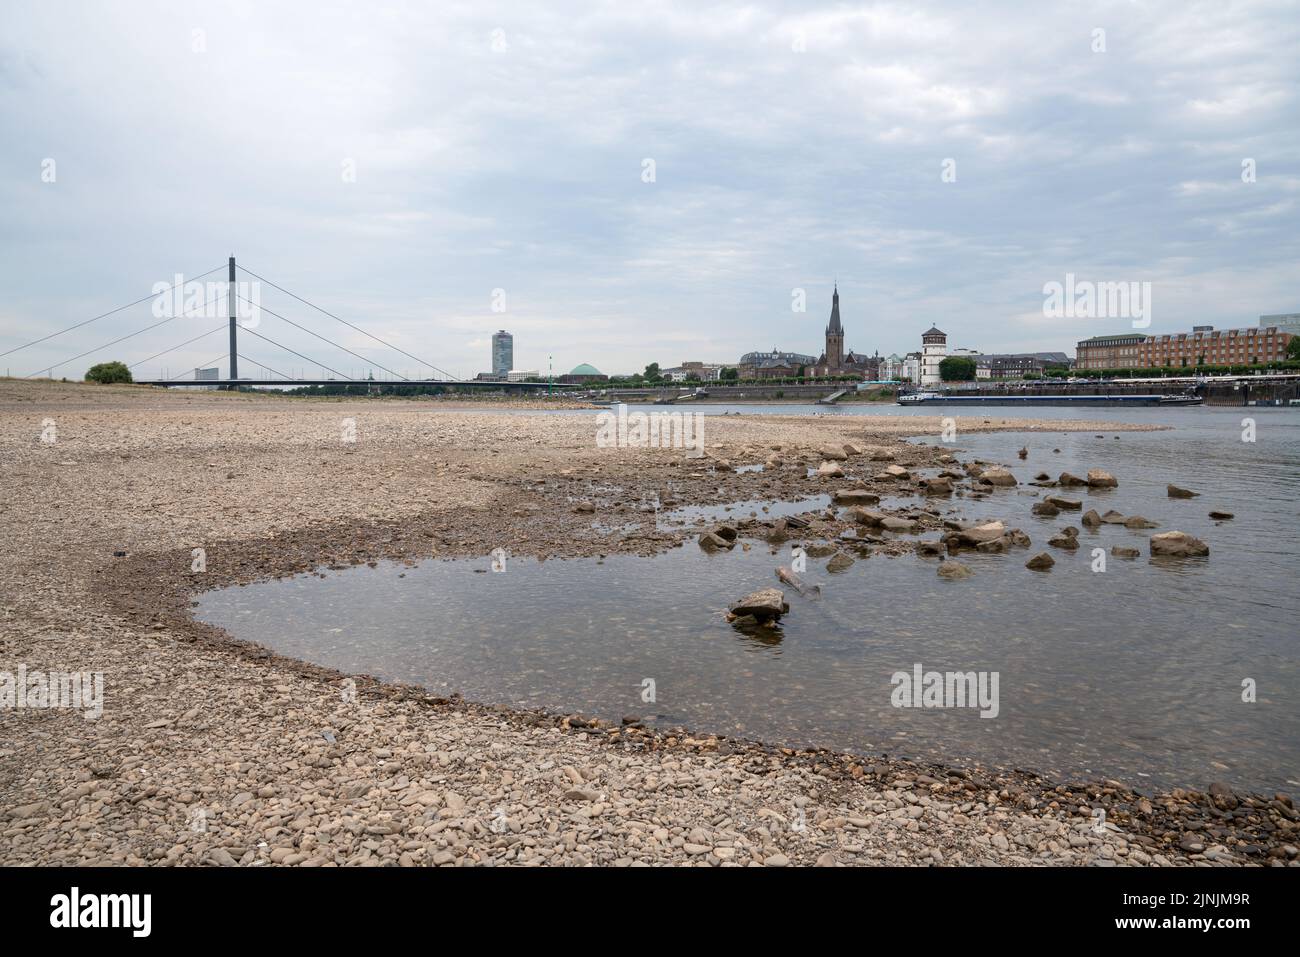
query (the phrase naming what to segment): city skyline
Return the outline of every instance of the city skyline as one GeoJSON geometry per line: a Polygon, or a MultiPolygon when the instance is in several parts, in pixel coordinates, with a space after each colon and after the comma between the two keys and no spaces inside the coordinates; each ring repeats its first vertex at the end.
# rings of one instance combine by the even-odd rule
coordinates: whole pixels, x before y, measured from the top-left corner
{"type": "MultiPolygon", "coordinates": [[[[856,349],[903,354],[934,323],[956,342],[998,352],[1066,349],[1081,338],[1124,330],[1125,321],[1046,317],[1043,286],[1066,278],[1152,283],[1154,330],[1240,325],[1299,304],[1300,133],[1295,126],[1298,26],[1283,4],[1254,3],[1250,14],[1162,3],[1104,5],[1087,15],[1024,4],[1018,16],[993,18],[954,4],[910,14],[891,7],[729,7],[707,12],[667,3],[656,16],[612,8],[579,20],[497,4],[437,13],[398,7],[385,19],[345,12],[343,32],[297,3],[266,9],[171,5],[84,9],[84,32],[69,36],[57,9],[17,7],[0,42],[0,134],[21,148],[0,156],[4,208],[0,352],[137,298],[179,270],[192,277],[229,256],[461,377],[481,371],[492,330],[507,327],[520,339],[514,365],[629,369],[690,356],[723,361],[763,345],[816,352],[833,282],[838,281],[856,349]],[[300,89],[300,74],[331,76],[325,95],[300,89]],[[802,288],[808,312],[790,308],[802,288]]],[[[3,364],[20,376],[81,351],[56,339],[3,364]]],[[[147,304],[94,325],[103,343],[149,323],[147,304]]],[[[144,338],[88,359],[143,359],[167,344],[144,338]]],[[[362,336],[345,333],[344,345],[393,368],[410,368],[362,336]]],[[[202,365],[218,350],[198,346],[165,359],[172,369],[202,365]]],[[[273,337],[311,356],[313,341],[271,318],[273,337]]],[[[263,304],[296,320],[302,307],[266,289],[263,304]]],[[[256,360],[303,365],[265,345],[256,360]]],[[[82,361],[55,373],[81,375],[82,361]]]]}

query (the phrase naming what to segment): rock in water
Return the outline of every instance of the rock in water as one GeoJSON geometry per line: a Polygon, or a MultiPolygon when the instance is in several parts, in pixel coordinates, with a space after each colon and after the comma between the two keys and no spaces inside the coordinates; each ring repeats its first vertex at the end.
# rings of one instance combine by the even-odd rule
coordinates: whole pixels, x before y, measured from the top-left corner
{"type": "Polygon", "coordinates": [[[1022,447],[1017,454],[1021,460],[1027,459],[1028,451],[1027,447],[1022,447]]]}
{"type": "Polygon", "coordinates": [[[1031,508],[1031,513],[1035,515],[1047,517],[1054,517],[1060,514],[1060,509],[1055,505],[1047,501],[1035,503],[1031,508]]]}
{"type": "Polygon", "coordinates": [[[835,573],[843,571],[850,567],[854,564],[854,559],[843,552],[837,552],[826,565],[827,572],[835,573]]]}
{"type": "Polygon", "coordinates": [[[1103,523],[1101,517],[1095,510],[1090,509],[1082,516],[1081,521],[1082,524],[1089,527],[1096,527],[1103,523]]]}
{"type": "Polygon", "coordinates": [[[736,616],[750,616],[761,623],[776,620],[789,610],[789,606],[780,590],[775,588],[764,588],[744,597],[730,606],[730,612],[736,616]]]}
{"type": "Polygon", "coordinates": [[[1206,543],[1186,533],[1179,531],[1171,531],[1154,535],[1150,538],[1150,552],[1152,556],[1189,557],[1209,556],[1209,548],[1206,543]]]}
{"type": "Polygon", "coordinates": [[[940,477],[921,480],[921,484],[924,494],[928,496],[949,495],[953,494],[953,487],[951,482],[946,478],[940,477]]]}
{"type": "Polygon", "coordinates": [[[862,489],[841,489],[832,492],[832,500],[838,505],[874,505],[879,503],[879,495],[862,489]]]}
{"type": "Polygon", "coordinates": [[[1234,518],[1234,514],[1230,512],[1218,511],[1211,511],[1209,514],[1209,518],[1216,520],[1229,520],[1234,518]]]}
{"type": "Polygon", "coordinates": [[[1088,486],[1097,488],[1110,487],[1117,487],[1117,481],[1114,476],[1110,473],[1100,469],[1090,469],[1087,474],[1087,482],[1088,486]]]}
{"type": "Polygon", "coordinates": [[[1083,486],[1087,484],[1086,480],[1067,472],[1062,472],[1058,479],[1058,484],[1062,486],[1083,486]]]}
{"type": "Polygon", "coordinates": [[[1135,559],[1140,556],[1140,552],[1137,548],[1122,546],[1112,546],[1111,553],[1114,557],[1129,559],[1135,559]]]}
{"type": "Polygon", "coordinates": [[[1190,490],[1176,486],[1172,484],[1167,484],[1167,493],[1169,498],[1190,498],[1200,494],[1190,490]]]}
{"type": "Polygon", "coordinates": [[[1026,568],[1037,570],[1048,570],[1056,563],[1050,554],[1043,552],[1033,557],[1026,562],[1026,568]]]}
{"type": "Polygon", "coordinates": [[[734,542],[730,541],[711,531],[700,534],[698,541],[699,546],[704,550],[711,553],[723,550],[729,550],[734,547],[734,542]]]}
{"type": "Polygon", "coordinates": [[[777,577],[784,583],[796,589],[802,597],[811,598],[820,596],[820,586],[809,586],[788,566],[782,566],[777,569],[777,577]]]}
{"type": "Polygon", "coordinates": [[[1007,469],[1000,467],[992,467],[984,470],[979,476],[979,481],[986,484],[1003,487],[1016,486],[1018,482],[1014,475],[1007,469]]]}
{"type": "Polygon", "coordinates": [[[969,567],[961,563],[950,560],[945,560],[940,563],[937,572],[940,577],[951,579],[962,579],[970,577],[973,573],[969,567]]]}
{"type": "Polygon", "coordinates": [[[1138,515],[1126,518],[1123,523],[1125,527],[1133,529],[1139,529],[1157,527],[1158,524],[1138,515]]]}
{"type": "Polygon", "coordinates": [[[1046,496],[1044,501],[1053,505],[1059,509],[1064,510],[1082,510],[1082,501],[1070,499],[1060,496],[1046,496]]]}

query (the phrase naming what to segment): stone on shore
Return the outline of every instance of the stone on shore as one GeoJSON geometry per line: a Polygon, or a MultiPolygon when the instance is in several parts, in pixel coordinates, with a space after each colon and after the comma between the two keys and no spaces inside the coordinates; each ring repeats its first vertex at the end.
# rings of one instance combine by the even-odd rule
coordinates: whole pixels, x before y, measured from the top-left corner
{"type": "Polygon", "coordinates": [[[817,475],[823,477],[843,477],[845,473],[843,469],[837,461],[826,460],[821,462],[816,472],[817,475]]]}
{"type": "Polygon", "coordinates": [[[1153,535],[1150,540],[1150,552],[1152,556],[1187,557],[1195,557],[1208,556],[1209,548],[1206,543],[1186,533],[1179,531],[1170,531],[1153,535]]]}

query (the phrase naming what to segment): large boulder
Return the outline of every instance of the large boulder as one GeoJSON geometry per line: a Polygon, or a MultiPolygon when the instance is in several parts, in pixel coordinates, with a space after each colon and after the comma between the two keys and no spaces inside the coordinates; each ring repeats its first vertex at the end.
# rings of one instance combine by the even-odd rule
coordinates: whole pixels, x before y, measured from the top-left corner
{"type": "Polygon", "coordinates": [[[774,588],[764,588],[744,597],[730,606],[730,612],[736,616],[751,616],[760,623],[778,619],[789,610],[789,605],[785,600],[781,590],[774,588]]]}
{"type": "Polygon", "coordinates": [[[1001,538],[1006,533],[1006,526],[1000,521],[995,521],[976,526],[967,527],[950,533],[944,537],[944,542],[950,546],[955,545],[959,547],[975,547],[983,543],[1001,538]]]}
{"type": "Polygon", "coordinates": [[[1150,538],[1150,552],[1152,556],[1187,557],[1209,556],[1209,548],[1206,543],[1186,533],[1179,531],[1171,531],[1154,535],[1150,538]]]}
{"type": "Polygon", "coordinates": [[[1110,473],[1100,469],[1090,469],[1087,474],[1087,483],[1089,487],[1098,488],[1110,488],[1117,487],[1117,479],[1110,473]]]}
{"type": "Polygon", "coordinates": [[[925,496],[936,496],[951,495],[953,492],[953,486],[950,480],[944,477],[923,479],[920,483],[925,496]]]}
{"type": "Polygon", "coordinates": [[[1003,487],[1017,486],[1018,481],[1010,470],[1002,467],[994,466],[983,470],[979,476],[979,481],[984,484],[1003,487]]]}

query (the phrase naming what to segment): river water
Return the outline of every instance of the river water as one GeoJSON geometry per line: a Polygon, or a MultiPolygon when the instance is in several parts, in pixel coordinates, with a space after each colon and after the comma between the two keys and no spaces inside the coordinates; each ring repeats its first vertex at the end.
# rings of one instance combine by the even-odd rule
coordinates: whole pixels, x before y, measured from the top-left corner
{"type": "MultiPolygon", "coordinates": [[[[201,596],[197,616],[279,652],[354,673],[411,682],[491,703],[645,720],[780,743],[926,758],[957,765],[974,760],[1035,770],[1056,778],[1114,777],[1140,788],[1207,785],[1213,779],[1256,790],[1293,791],[1300,777],[1300,594],[1300,414],[1291,409],[1074,409],[1009,410],[1043,419],[1083,418],[1168,424],[1169,432],[1079,433],[1051,431],[957,435],[955,446],[968,456],[1005,462],[1024,481],[1036,473],[1106,468],[1120,479],[1117,490],[1061,492],[1103,512],[1111,508],[1194,534],[1212,547],[1207,559],[1150,560],[1146,533],[1114,525],[1081,532],[1077,554],[1044,548],[1054,528],[1078,523],[1078,512],[1048,520],[1031,517],[1029,488],[1002,490],[981,501],[956,499],[942,507],[966,518],[1003,518],[1035,539],[1031,552],[962,555],[975,574],[960,582],[938,579],[933,558],[872,556],[835,575],[810,558],[805,580],[823,586],[820,598],[804,598],[785,588],[792,610],[773,632],[743,633],[724,621],[727,604],[754,589],[778,584],[773,569],[791,561],[789,544],[775,556],[767,544],[709,556],[692,544],[658,556],[544,561],[512,556],[498,574],[490,560],[431,560],[412,568],[388,564],[220,590],[201,596]],[[973,708],[899,708],[892,705],[893,674],[923,670],[998,673],[998,714],[985,719],[973,708]],[[1023,561],[1038,550],[1051,550],[1058,563],[1049,573],[1027,571],[1023,561]],[[1108,554],[1114,544],[1141,547],[1143,557],[1129,562],[1108,554]],[[1169,481],[1199,491],[1197,499],[1168,499],[1169,481]],[[1105,571],[1093,571],[1095,547],[1107,549],[1105,571]],[[1231,521],[1210,520],[1211,509],[1235,513],[1231,521]],[[1242,441],[1247,417],[1254,422],[1254,441],[1242,441]]],[[[846,406],[824,414],[946,415],[950,409],[846,406]]],[[[699,406],[707,414],[808,414],[809,407],[699,406]]],[[[1007,413],[992,407],[959,413],[997,421],[1007,413]]],[[[659,519],[693,519],[698,511],[659,519]]]]}

